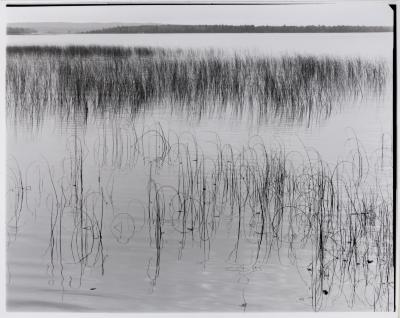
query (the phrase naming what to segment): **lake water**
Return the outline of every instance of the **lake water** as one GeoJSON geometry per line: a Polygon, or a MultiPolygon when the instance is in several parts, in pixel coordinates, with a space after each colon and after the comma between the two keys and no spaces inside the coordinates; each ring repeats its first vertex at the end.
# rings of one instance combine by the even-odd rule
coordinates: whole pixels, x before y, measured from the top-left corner
{"type": "MultiPolygon", "coordinates": [[[[15,115],[9,105],[7,116],[8,195],[7,206],[7,308],[12,311],[117,311],[140,312],[215,311],[351,311],[393,310],[393,265],[388,265],[393,254],[391,248],[392,192],[392,33],[369,34],[213,34],[63,35],[7,36],[8,46],[41,45],[69,45],[140,46],[201,51],[212,48],[227,57],[235,55],[278,58],[305,55],[317,58],[328,55],[334,59],[358,58],[374,65],[378,60],[387,66],[386,84],[380,95],[362,91],[361,97],[332,101],[332,112],[309,120],[293,120],[268,112],[268,120],[248,120],[246,115],[229,111],[205,112],[202,116],[172,103],[159,103],[133,114],[124,109],[114,115],[106,112],[96,116],[90,112],[84,116],[75,110],[68,117],[59,115],[63,109],[56,105],[35,122],[23,110],[15,115]],[[344,209],[351,229],[343,228],[343,234],[332,234],[332,241],[319,239],[300,225],[305,219],[294,223],[291,212],[278,212],[279,201],[272,202],[270,226],[264,231],[264,215],[254,193],[259,189],[262,161],[260,143],[277,156],[270,167],[279,167],[279,155],[285,150],[285,160],[294,167],[286,171],[298,185],[290,202],[313,200],[306,194],[315,181],[299,181],[317,171],[312,168],[297,176],[298,170],[326,164],[334,179],[337,162],[351,162],[350,166],[336,170],[350,173],[340,179],[350,178],[351,187],[337,186],[339,192],[357,191],[351,196],[361,209],[375,209],[378,220],[366,230],[358,230],[360,214],[344,209]],[[347,233],[357,233],[358,246],[349,249],[347,233]],[[373,237],[383,244],[377,249],[386,256],[379,256],[368,240],[373,237]],[[360,170],[363,186],[352,179],[360,170]],[[387,280],[382,281],[382,272],[387,273],[387,280]],[[334,243],[340,239],[347,247],[334,243]]],[[[322,224],[317,233],[329,234],[336,227],[322,224]]],[[[274,184],[278,183],[279,173],[272,172],[274,184]]],[[[270,195],[278,198],[279,187],[270,195]]]]}
{"type": "Polygon", "coordinates": [[[143,46],[170,48],[186,48],[202,49],[206,48],[249,51],[253,54],[259,54],[280,55],[288,53],[320,55],[321,54],[345,56],[381,57],[392,58],[393,33],[344,33],[340,34],[334,33],[325,34],[321,33],[315,34],[283,34],[275,33],[273,34],[247,34],[243,36],[236,34],[112,34],[90,35],[81,34],[61,35],[35,35],[7,36],[7,45],[76,45],[143,46]]]}

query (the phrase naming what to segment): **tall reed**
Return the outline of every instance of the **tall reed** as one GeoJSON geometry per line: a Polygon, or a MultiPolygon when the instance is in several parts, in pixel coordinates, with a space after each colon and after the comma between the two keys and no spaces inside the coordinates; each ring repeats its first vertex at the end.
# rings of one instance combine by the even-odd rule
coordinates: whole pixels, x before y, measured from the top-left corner
{"type": "Polygon", "coordinates": [[[7,115],[15,120],[36,125],[40,123],[47,114],[57,114],[64,121],[72,120],[77,113],[84,124],[88,118],[109,115],[128,114],[132,116],[157,108],[199,119],[220,114],[242,117],[246,116],[249,120],[262,121],[274,119],[289,122],[302,122],[308,125],[331,115],[346,101],[357,101],[381,95],[385,87],[388,70],[384,60],[369,61],[358,58],[345,58],[305,56],[298,55],[277,57],[241,55],[231,55],[216,51],[172,50],[149,48],[100,47],[92,46],[34,47],[8,47],[6,77],[7,115]]]}

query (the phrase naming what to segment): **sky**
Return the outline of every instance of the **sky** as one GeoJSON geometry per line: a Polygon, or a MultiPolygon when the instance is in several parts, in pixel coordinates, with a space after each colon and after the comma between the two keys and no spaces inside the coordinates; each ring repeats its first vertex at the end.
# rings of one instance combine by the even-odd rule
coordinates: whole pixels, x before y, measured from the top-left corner
{"type": "Polygon", "coordinates": [[[33,7],[6,8],[6,14],[7,22],[102,22],[141,23],[195,24],[244,24],[267,25],[380,25],[393,26],[393,16],[392,11],[387,4],[367,3],[365,1],[351,4],[306,4],[284,5],[226,5],[220,6],[210,5],[174,6],[170,5],[150,6],[143,5],[125,6],[68,7],[33,7]]]}

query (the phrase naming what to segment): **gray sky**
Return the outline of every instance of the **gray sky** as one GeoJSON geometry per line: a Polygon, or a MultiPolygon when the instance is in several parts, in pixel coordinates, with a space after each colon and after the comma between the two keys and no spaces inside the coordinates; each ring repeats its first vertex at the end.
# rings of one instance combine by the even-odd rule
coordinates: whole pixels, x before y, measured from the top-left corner
{"type": "Polygon", "coordinates": [[[193,24],[231,24],[306,25],[310,24],[319,25],[338,25],[342,24],[361,25],[392,25],[393,21],[392,11],[387,4],[383,4],[359,2],[358,4],[335,4],[277,5],[243,6],[212,6],[208,5],[198,6],[173,6],[169,5],[159,6],[147,6],[143,5],[129,6],[67,7],[6,8],[7,22],[101,22],[156,23],[193,24]]]}

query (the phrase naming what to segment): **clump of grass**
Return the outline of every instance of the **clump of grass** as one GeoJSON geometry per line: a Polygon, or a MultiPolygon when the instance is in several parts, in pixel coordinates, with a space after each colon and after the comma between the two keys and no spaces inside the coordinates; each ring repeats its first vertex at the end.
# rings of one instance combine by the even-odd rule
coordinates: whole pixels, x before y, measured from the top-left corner
{"type": "Polygon", "coordinates": [[[84,118],[127,113],[132,116],[161,106],[173,112],[200,119],[218,114],[228,114],[240,117],[245,115],[257,121],[276,119],[288,122],[303,122],[307,124],[330,116],[344,101],[361,99],[373,96],[379,96],[385,87],[387,68],[383,61],[370,61],[357,58],[344,58],[301,56],[288,56],[278,57],[239,55],[225,55],[221,52],[147,48],[99,47],[95,46],[49,47],[7,47],[7,112],[9,116],[23,120],[31,119],[32,124],[40,122],[46,113],[59,114],[62,120],[69,120],[75,112],[84,118]]]}
{"type": "Polygon", "coordinates": [[[134,54],[139,57],[151,57],[155,55],[155,54],[164,55],[166,54],[166,51],[164,49],[160,48],[155,49],[150,47],[134,47],[133,50],[134,54]]]}
{"type": "MultiPolygon", "coordinates": [[[[349,308],[353,306],[363,289],[374,288],[373,294],[366,293],[364,300],[375,310],[389,310],[393,299],[393,285],[392,192],[385,193],[378,182],[374,183],[367,177],[369,173],[367,159],[359,148],[359,141],[355,142],[356,148],[349,155],[350,160],[341,161],[334,167],[324,162],[317,153],[306,152],[303,162],[293,162],[290,156],[282,150],[269,150],[264,144],[250,145],[237,152],[228,145],[218,145],[215,158],[206,158],[194,139],[193,144],[168,140],[170,151],[164,161],[178,165],[175,185],[170,187],[158,184],[157,191],[149,191],[149,211],[157,210],[162,206],[163,216],[168,208],[173,227],[181,236],[179,247],[181,256],[187,239],[199,242],[203,254],[207,260],[213,239],[218,230],[221,217],[232,219],[231,229],[234,233],[229,258],[237,262],[242,240],[254,242],[256,252],[253,263],[267,262],[272,252],[285,249],[289,257],[302,273],[309,276],[308,285],[310,289],[311,305],[315,310],[323,309],[330,294],[345,295],[349,308]],[[308,261],[297,257],[298,248],[308,248],[312,251],[308,261]]],[[[152,184],[156,182],[153,175],[152,184]]]]}
{"type": "Polygon", "coordinates": [[[67,156],[63,161],[63,174],[59,179],[53,169],[47,161],[49,192],[46,197],[46,207],[50,213],[49,245],[46,252],[49,256],[49,273],[53,282],[58,274],[60,281],[60,286],[63,290],[67,288],[80,288],[82,284],[82,279],[87,268],[100,267],[100,274],[104,276],[106,255],[104,254],[103,239],[103,225],[105,198],[105,191],[101,179],[100,172],[98,178],[98,189],[85,188],[84,178],[85,174],[85,145],[75,134],[67,146],[67,156]],[[73,268],[69,268],[68,264],[74,264],[73,268]]]}
{"type": "Polygon", "coordinates": [[[61,56],[69,58],[77,57],[81,58],[88,57],[103,56],[111,58],[128,57],[132,55],[133,50],[129,47],[115,46],[98,46],[94,45],[82,46],[75,46],[70,46],[8,46],[6,50],[7,50],[7,55],[28,55],[39,56],[43,55],[50,56],[61,56]]]}
{"type": "MultiPolygon", "coordinates": [[[[379,178],[369,178],[370,165],[359,141],[355,139],[349,157],[333,166],[323,161],[318,153],[307,151],[302,155],[285,152],[284,148],[269,148],[260,139],[254,139],[239,150],[228,144],[222,144],[217,135],[213,155],[207,156],[194,136],[163,131],[160,125],[134,134],[129,131],[121,137],[120,126],[114,129],[116,136],[111,136],[112,144],[102,141],[95,144],[93,154],[98,158],[99,170],[106,165],[115,169],[132,169],[139,159],[149,170],[144,224],[147,228],[150,248],[154,249],[155,255],[148,262],[147,274],[154,288],[161,274],[162,250],[165,244],[177,242],[178,258],[183,259],[187,245],[197,246],[205,264],[212,256],[213,243],[228,226],[231,240],[224,257],[234,263],[240,263],[243,249],[253,248],[249,266],[254,267],[268,262],[271,256],[285,253],[304,280],[310,295],[310,306],[315,310],[322,310],[331,297],[343,297],[351,307],[360,300],[374,310],[390,310],[393,302],[394,257],[393,250],[393,193],[381,186],[379,178]],[[172,178],[164,185],[159,177],[162,169],[172,171],[172,178]],[[127,147],[120,147],[120,138],[127,147]],[[304,250],[309,252],[305,255],[298,255],[304,250]],[[110,157],[99,155],[108,152],[110,157]]],[[[62,288],[67,287],[65,263],[71,263],[78,269],[78,276],[71,274],[69,285],[78,280],[78,288],[86,268],[99,266],[103,275],[106,255],[103,250],[103,216],[114,209],[112,190],[108,190],[100,172],[95,184],[85,184],[85,159],[89,150],[76,134],[68,141],[66,157],[61,172],[65,175],[57,176],[48,164],[48,193],[42,193],[47,200],[42,208],[49,210],[50,226],[49,252],[51,274],[59,268],[62,288]]],[[[26,197],[26,179],[17,164],[10,172],[10,188],[15,189],[15,205],[11,207],[12,221],[17,227],[26,208],[22,196],[26,197]]]]}

